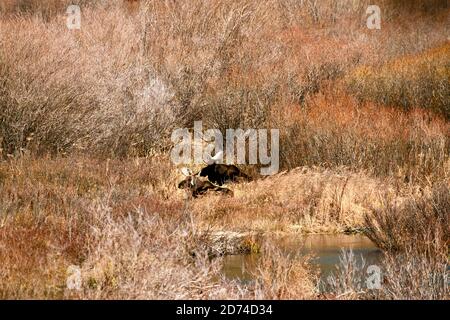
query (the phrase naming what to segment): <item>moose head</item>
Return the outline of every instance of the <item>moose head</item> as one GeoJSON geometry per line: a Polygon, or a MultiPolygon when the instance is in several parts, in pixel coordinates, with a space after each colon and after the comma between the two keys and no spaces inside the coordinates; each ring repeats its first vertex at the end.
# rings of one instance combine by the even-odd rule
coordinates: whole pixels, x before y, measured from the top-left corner
{"type": "Polygon", "coordinates": [[[178,184],[178,189],[184,189],[187,191],[191,192],[192,196],[196,198],[200,195],[202,195],[209,191],[219,192],[224,194],[231,195],[233,194],[230,189],[219,186],[212,183],[206,178],[201,177],[199,174],[194,174],[191,170],[187,168],[183,168],[181,171],[186,178],[178,184]]]}

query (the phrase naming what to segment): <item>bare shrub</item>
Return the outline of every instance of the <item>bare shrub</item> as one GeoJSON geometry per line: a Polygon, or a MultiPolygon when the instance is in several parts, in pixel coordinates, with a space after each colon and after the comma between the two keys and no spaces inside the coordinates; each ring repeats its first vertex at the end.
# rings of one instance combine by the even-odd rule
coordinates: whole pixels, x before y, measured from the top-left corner
{"type": "Polygon", "coordinates": [[[113,218],[110,214],[110,209],[103,204],[99,203],[97,208],[93,208],[96,212],[96,224],[93,228],[90,241],[92,254],[83,266],[83,270],[85,287],[83,295],[90,298],[153,299],[191,299],[212,298],[220,289],[219,283],[213,279],[218,276],[220,271],[220,260],[210,261],[208,257],[207,251],[197,246],[189,224],[184,223],[178,224],[173,221],[182,218],[176,212],[172,212],[172,217],[162,216],[156,212],[149,212],[142,208],[138,208],[120,217],[113,218]]]}
{"type": "Polygon", "coordinates": [[[418,196],[412,196],[400,202],[391,202],[387,197],[383,203],[383,207],[372,210],[372,212],[365,215],[365,224],[367,227],[367,236],[381,248],[390,251],[401,251],[411,249],[431,259],[439,255],[446,257],[450,240],[450,208],[450,191],[448,185],[437,185],[431,190],[430,195],[418,196]]]}
{"type": "Polygon", "coordinates": [[[2,22],[0,37],[3,45],[0,51],[1,105],[0,117],[1,121],[0,134],[5,153],[12,153],[24,148],[37,152],[67,152],[79,151],[110,155],[144,154],[153,149],[167,148],[167,141],[174,124],[174,110],[169,102],[172,94],[170,90],[147,65],[135,61],[139,56],[139,24],[125,17],[120,8],[105,10],[98,8],[93,11],[89,9],[84,12],[85,20],[80,34],[76,35],[66,30],[63,21],[49,25],[39,20],[20,19],[2,22]],[[109,30],[102,27],[108,24],[120,28],[121,32],[116,32],[114,37],[108,37],[109,30]],[[17,30],[13,38],[9,37],[6,30],[17,30]],[[41,57],[36,62],[30,57],[41,57]]]}
{"type": "Polygon", "coordinates": [[[365,260],[358,261],[352,250],[348,251],[343,250],[339,259],[339,264],[336,266],[336,270],[324,281],[320,282],[321,289],[328,295],[332,295],[333,298],[342,299],[357,299],[361,296],[367,293],[367,287],[366,282],[367,274],[365,273],[367,266],[365,260]]]}
{"type": "Polygon", "coordinates": [[[277,248],[270,244],[266,244],[262,249],[262,256],[259,261],[253,276],[255,277],[255,298],[264,300],[293,299],[313,299],[317,294],[317,288],[316,284],[318,280],[318,275],[309,263],[311,257],[303,256],[293,256],[287,255],[277,248]]]}
{"type": "Polygon", "coordinates": [[[360,107],[355,99],[347,95],[329,93],[329,95],[319,94],[308,100],[308,105],[305,109],[297,105],[287,105],[272,113],[272,123],[280,128],[280,152],[281,168],[292,168],[304,165],[318,165],[328,167],[346,166],[355,169],[364,169],[377,176],[399,177],[403,181],[414,183],[424,183],[426,177],[431,180],[445,179],[448,173],[446,168],[449,158],[448,124],[440,118],[418,110],[408,113],[374,104],[365,104],[360,107]]]}
{"type": "MultiPolygon", "coordinates": [[[[167,150],[171,144],[168,138],[175,127],[191,127],[194,120],[203,120],[206,126],[220,129],[242,127],[274,127],[273,113],[289,105],[307,106],[309,98],[323,92],[324,84],[334,83],[359,64],[369,64],[414,51],[415,46],[405,46],[388,54],[383,48],[394,48],[396,41],[388,42],[395,31],[392,22],[386,21],[387,35],[370,35],[361,29],[361,13],[365,1],[330,2],[273,0],[265,2],[246,0],[236,2],[195,0],[174,2],[144,1],[128,15],[121,1],[81,2],[83,17],[81,31],[68,31],[65,26],[65,12],[58,9],[65,1],[26,1],[28,9],[20,11],[21,1],[12,1],[12,7],[2,12],[25,11],[14,18],[10,17],[1,20],[0,81],[0,133],[4,154],[18,153],[23,149],[36,153],[87,152],[98,155],[145,155],[155,149],[167,150]],[[36,13],[47,6],[53,8],[50,21],[36,13]],[[385,43],[380,49],[376,43],[385,43]],[[343,29],[353,31],[344,34],[343,29]]],[[[424,14],[419,43],[413,45],[427,48],[443,41],[442,26],[424,14]]],[[[353,140],[355,136],[336,131],[319,135],[308,129],[304,138],[310,141],[335,140],[353,140]]],[[[338,150],[319,150],[316,162],[329,162],[326,155],[342,151],[346,158],[340,163],[359,162],[350,156],[356,152],[347,146],[338,150]]],[[[398,33],[414,36],[418,31],[405,27],[411,17],[403,15],[398,18],[405,22],[398,33]]],[[[288,163],[307,164],[302,158],[296,160],[286,156],[285,167],[293,167],[288,163]]],[[[292,128],[285,128],[282,123],[274,123],[289,134],[292,128]]],[[[389,145],[370,149],[377,154],[389,145]]],[[[358,144],[357,152],[365,148],[358,144]]]]}
{"type": "Polygon", "coordinates": [[[376,294],[375,298],[382,299],[397,299],[406,300],[410,299],[421,300],[437,300],[441,299],[446,300],[450,299],[449,288],[449,279],[448,260],[438,256],[434,257],[428,257],[416,252],[414,249],[407,249],[406,253],[398,254],[387,254],[382,266],[384,278],[382,289],[376,294]]]}
{"type": "Polygon", "coordinates": [[[449,83],[450,79],[450,62],[449,58],[450,44],[446,43],[445,45],[429,50],[411,57],[398,59],[385,64],[380,67],[362,67],[355,70],[349,77],[347,81],[350,90],[354,92],[360,99],[377,101],[383,104],[400,106],[406,108],[410,108],[414,106],[419,106],[443,114],[448,120],[450,117],[449,101],[450,91],[449,83]]]}
{"type": "Polygon", "coordinates": [[[449,296],[449,290],[448,286],[449,272],[446,260],[430,258],[420,254],[413,249],[408,249],[402,253],[385,252],[381,263],[377,266],[382,273],[376,278],[381,282],[373,287],[368,286],[368,279],[367,266],[365,262],[358,263],[352,252],[344,252],[341,257],[341,261],[337,268],[336,272],[328,278],[326,283],[320,283],[325,291],[325,296],[329,298],[346,299],[416,300],[448,300],[449,296]]]}

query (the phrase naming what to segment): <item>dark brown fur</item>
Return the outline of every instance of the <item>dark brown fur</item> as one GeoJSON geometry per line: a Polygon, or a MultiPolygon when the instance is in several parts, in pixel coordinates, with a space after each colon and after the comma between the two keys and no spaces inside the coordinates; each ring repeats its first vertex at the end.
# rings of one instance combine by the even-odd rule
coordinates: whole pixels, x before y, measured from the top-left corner
{"type": "Polygon", "coordinates": [[[240,180],[238,179],[243,179],[247,181],[251,180],[249,176],[242,172],[239,168],[234,165],[218,164],[212,164],[203,168],[198,174],[203,177],[207,177],[211,182],[220,186],[227,182],[234,182],[240,180]]]}

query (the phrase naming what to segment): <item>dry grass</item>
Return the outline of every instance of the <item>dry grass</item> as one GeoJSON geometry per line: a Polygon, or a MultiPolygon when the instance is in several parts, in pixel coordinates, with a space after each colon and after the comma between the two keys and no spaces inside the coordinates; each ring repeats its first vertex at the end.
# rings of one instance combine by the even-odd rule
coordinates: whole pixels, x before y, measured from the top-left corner
{"type": "MultiPolygon", "coordinates": [[[[419,237],[430,256],[435,245],[445,249],[449,242],[443,236],[448,224],[442,218],[427,220],[434,223],[429,226],[423,221],[422,233],[407,228],[411,223],[406,221],[409,211],[404,207],[401,215],[391,216],[379,194],[380,188],[398,202],[407,203],[412,190],[404,189],[400,192],[386,181],[368,177],[362,173],[355,174],[343,169],[339,172],[315,168],[302,168],[245,184],[231,186],[235,192],[235,198],[208,196],[193,201],[185,198],[184,193],[176,188],[179,175],[176,168],[168,164],[166,156],[154,157],[145,159],[104,161],[81,158],[34,159],[25,157],[0,163],[1,202],[0,257],[3,262],[1,270],[0,293],[2,298],[57,298],[134,299],[138,298],[177,299],[256,298],[271,299],[318,298],[318,277],[305,257],[287,257],[270,246],[270,242],[261,248],[262,258],[254,276],[256,281],[246,285],[225,279],[221,273],[221,257],[211,258],[217,248],[217,231],[232,230],[239,232],[340,232],[346,229],[370,227],[379,221],[371,219],[372,225],[365,225],[364,216],[371,217],[371,209],[378,203],[378,210],[390,219],[397,219],[393,230],[381,225],[376,229],[371,229],[380,246],[398,239],[415,246],[419,237]],[[82,276],[82,291],[71,291],[66,288],[67,271],[70,265],[80,266],[82,276]],[[393,240],[386,238],[383,232],[389,234],[393,240]]],[[[449,191],[444,186],[431,205],[423,201],[427,215],[409,213],[424,220],[434,212],[430,208],[440,208],[441,216],[446,217],[445,193],[449,191]]],[[[420,265],[419,275],[442,266],[442,259],[435,254],[429,264],[423,256],[407,256],[408,263],[420,265]]],[[[405,282],[398,282],[391,296],[378,296],[382,298],[400,298],[408,294],[405,282]]],[[[404,264],[393,264],[385,265],[395,272],[409,272],[404,264]]],[[[258,238],[249,237],[246,243],[252,251],[259,247],[258,238]]],[[[370,296],[343,294],[342,298],[362,298],[370,296]]],[[[337,296],[348,291],[347,283],[343,292],[332,288],[337,296]]],[[[418,279],[407,283],[412,289],[417,283],[418,279]]]]}
{"type": "Polygon", "coordinates": [[[406,112],[397,109],[370,103],[359,105],[354,97],[337,93],[328,89],[308,99],[306,107],[291,104],[282,107],[273,113],[273,126],[283,128],[280,135],[281,167],[290,168],[306,165],[332,168],[343,166],[356,170],[362,169],[375,176],[396,178],[400,181],[422,184],[448,177],[449,171],[449,123],[436,116],[431,115],[421,110],[406,112]]]}
{"type": "Polygon", "coordinates": [[[308,233],[341,232],[347,229],[360,228],[363,224],[364,213],[378,202],[378,191],[381,187],[386,190],[393,189],[389,184],[366,176],[362,173],[352,173],[344,169],[332,171],[315,168],[302,167],[254,182],[231,186],[234,193],[234,198],[210,197],[202,198],[193,203],[192,210],[206,221],[209,225],[239,231],[251,230],[261,232],[299,232],[308,233]]]}
{"type": "Polygon", "coordinates": [[[437,185],[427,190],[422,190],[421,195],[412,195],[394,200],[390,196],[385,196],[382,206],[365,215],[366,234],[378,247],[384,250],[384,256],[379,267],[381,271],[381,287],[376,289],[368,289],[366,282],[367,278],[367,267],[364,263],[358,264],[352,252],[343,254],[340,265],[335,273],[325,285],[327,292],[334,297],[344,299],[443,299],[447,300],[450,298],[448,285],[449,279],[448,259],[450,242],[450,224],[448,220],[450,216],[449,189],[448,184],[442,185],[437,185]]]}
{"type": "Polygon", "coordinates": [[[415,55],[407,56],[403,56],[381,66],[369,67],[360,67],[350,74],[347,81],[349,87],[360,99],[377,101],[382,104],[400,106],[406,108],[410,108],[414,106],[419,106],[441,114],[450,120],[450,106],[449,102],[450,90],[450,41],[446,44],[415,55]]]}
{"type": "Polygon", "coordinates": [[[290,256],[283,253],[271,244],[268,243],[263,247],[261,259],[252,275],[255,279],[255,298],[264,300],[311,299],[317,297],[318,272],[310,265],[310,257],[306,256],[290,256]]]}
{"type": "MultiPolygon", "coordinates": [[[[371,238],[386,250],[399,249],[403,257],[388,256],[385,267],[390,282],[380,294],[362,294],[348,282],[336,282],[334,298],[443,298],[448,290],[441,282],[448,248],[449,123],[448,118],[448,9],[445,1],[379,1],[383,11],[381,31],[367,31],[364,13],[367,1],[224,0],[154,1],[70,1],[82,6],[82,30],[67,31],[65,8],[69,1],[7,0],[0,3],[0,298],[148,298],[171,299],[259,298],[272,299],[317,298],[317,278],[306,258],[287,259],[269,244],[264,248],[255,283],[244,285],[222,278],[219,258],[211,259],[211,236],[221,232],[338,232],[368,228],[371,238]],[[235,198],[208,196],[191,202],[176,186],[181,177],[168,158],[173,128],[193,126],[193,121],[202,119],[206,128],[280,128],[281,168],[289,172],[239,185],[231,185],[235,198]],[[65,282],[70,264],[80,266],[83,280],[82,291],[68,291],[65,282]],[[409,249],[421,241],[421,254],[409,249]],[[432,273],[437,274],[436,282],[423,281],[432,273]]],[[[246,243],[250,249],[259,246],[251,236],[246,243]]],[[[256,178],[257,167],[243,168],[256,178]]]]}
{"type": "MultiPolygon", "coordinates": [[[[341,258],[341,262],[334,274],[328,278],[326,282],[321,284],[327,293],[323,296],[329,299],[341,299],[345,300],[354,299],[358,299],[403,300],[448,300],[450,297],[448,283],[449,277],[448,264],[448,260],[432,259],[419,255],[413,249],[409,249],[401,254],[395,254],[387,252],[381,262],[378,266],[381,270],[380,287],[376,288],[369,288],[367,284],[368,276],[368,266],[365,261],[358,263],[355,256],[352,252],[343,252],[341,258]]],[[[371,269],[369,274],[374,274],[371,269]]]]}
{"type": "Polygon", "coordinates": [[[446,185],[438,185],[429,190],[421,191],[426,194],[421,196],[413,195],[399,202],[386,197],[381,208],[374,209],[365,216],[365,224],[368,229],[367,235],[379,247],[388,251],[396,251],[413,250],[430,259],[446,259],[450,244],[450,190],[447,183],[446,185]]]}
{"type": "MultiPolygon", "coordinates": [[[[0,298],[18,298],[161,299],[230,299],[265,297],[269,298],[308,297],[314,294],[313,279],[301,277],[305,263],[286,261],[286,264],[274,265],[273,255],[276,249],[267,250],[261,266],[261,282],[246,286],[223,278],[221,271],[221,259],[217,257],[211,260],[212,247],[213,228],[208,226],[207,218],[190,211],[181,191],[176,193],[176,171],[164,157],[149,159],[99,161],[87,159],[21,159],[0,163],[1,202],[0,209],[0,258],[2,262],[0,284],[0,298]],[[80,266],[82,278],[82,291],[68,290],[66,286],[67,270],[71,265],[80,266]],[[267,275],[273,268],[285,273],[303,283],[303,287],[288,288],[282,277],[275,283],[267,283],[267,275]],[[284,286],[283,290],[275,292],[279,286],[284,286]]],[[[247,245],[257,245],[254,240],[247,245]]]]}
{"type": "MultiPolygon", "coordinates": [[[[92,214],[92,207],[99,197],[108,195],[115,204],[113,213],[118,215],[122,212],[133,209],[133,201],[137,202],[143,194],[156,194],[153,188],[158,187],[158,196],[150,197],[146,203],[150,210],[181,211],[181,203],[173,202],[168,203],[164,199],[164,188],[161,184],[163,180],[164,170],[152,174],[146,169],[139,168],[138,161],[124,171],[124,164],[116,161],[108,162],[100,162],[86,159],[82,161],[42,159],[38,161],[22,158],[21,160],[1,163],[0,173],[0,213],[1,221],[0,228],[2,271],[0,295],[4,298],[59,297],[65,288],[66,270],[70,264],[78,265],[88,257],[90,231],[95,225],[95,218],[92,214]],[[130,173],[133,166],[134,174],[130,173]]],[[[163,168],[163,163],[154,158],[153,162],[159,169],[163,168]]]]}

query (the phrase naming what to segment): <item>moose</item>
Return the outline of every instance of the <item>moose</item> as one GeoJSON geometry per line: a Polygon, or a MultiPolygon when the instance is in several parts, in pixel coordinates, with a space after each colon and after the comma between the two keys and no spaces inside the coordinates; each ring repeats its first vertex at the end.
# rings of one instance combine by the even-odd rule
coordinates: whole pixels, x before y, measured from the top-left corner
{"type": "Polygon", "coordinates": [[[213,191],[222,193],[228,195],[233,195],[233,193],[230,189],[216,185],[212,183],[207,179],[203,178],[197,174],[193,174],[192,171],[186,168],[182,168],[182,173],[187,177],[177,185],[179,189],[190,190],[194,198],[196,198],[200,195],[202,195],[209,191],[213,191]]]}
{"type": "Polygon", "coordinates": [[[250,177],[234,165],[229,165],[213,163],[208,165],[195,174],[194,175],[190,169],[184,168],[180,171],[187,177],[178,184],[178,188],[183,189],[190,190],[194,198],[204,194],[209,191],[219,192],[225,194],[230,195],[234,194],[231,190],[221,186],[228,181],[236,182],[241,180],[250,181],[250,177]]]}
{"type": "Polygon", "coordinates": [[[213,163],[208,165],[199,171],[198,175],[202,177],[206,177],[212,182],[220,186],[229,181],[234,182],[241,180],[250,181],[250,177],[243,172],[237,167],[234,165],[230,165],[213,163]]]}

